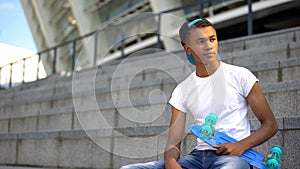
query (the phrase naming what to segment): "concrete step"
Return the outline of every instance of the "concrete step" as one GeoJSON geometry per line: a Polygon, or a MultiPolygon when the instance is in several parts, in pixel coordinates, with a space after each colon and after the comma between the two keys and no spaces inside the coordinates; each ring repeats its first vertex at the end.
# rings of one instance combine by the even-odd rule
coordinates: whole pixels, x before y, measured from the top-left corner
{"type": "MultiPolygon", "coordinates": [[[[32,111],[27,108],[25,110],[8,114],[1,114],[0,120],[1,132],[6,133],[10,132],[15,133],[38,131],[51,131],[68,130],[81,129],[83,125],[85,128],[92,129],[105,126],[107,123],[114,127],[145,126],[168,125],[171,113],[170,107],[167,103],[172,92],[162,94],[160,93],[156,93],[149,98],[149,93],[145,85],[134,91],[132,96],[136,96],[140,91],[139,98],[123,95],[122,89],[117,96],[117,100],[110,99],[94,98],[89,94],[83,95],[80,97],[75,98],[75,108],[73,102],[50,109],[32,111]]],[[[300,80],[295,81],[283,82],[278,83],[262,84],[261,87],[276,117],[281,117],[300,116],[300,106],[299,108],[300,97],[299,93],[300,89],[300,80]]],[[[98,91],[100,96],[109,95],[112,93],[108,92],[98,91]]],[[[254,115],[253,114],[250,109],[248,116],[253,119],[254,115]]],[[[149,87],[154,87],[155,91],[155,85],[149,83],[149,87]]],[[[173,82],[173,86],[177,85],[173,82]]],[[[160,89],[160,85],[156,86],[160,89]]],[[[150,91],[154,88],[149,88],[150,91]]]]}
{"type": "Polygon", "coordinates": [[[37,81],[25,83],[24,84],[19,86],[15,86],[15,87],[3,90],[1,90],[1,94],[11,94],[17,92],[23,91],[26,90],[26,91],[31,90],[35,91],[37,89],[41,90],[51,88],[53,88],[58,80],[62,82],[63,81],[68,79],[70,77],[57,74],[54,74],[47,77],[48,78],[41,79],[37,81]]]}
{"type": "Polygon", "coordinates": [[[264,46],[271,46],[269,47],[275,46],[281,44],[287,44],[291,42],[295,42],[300,40],[300,27],[296,27],[294,28],[286,29],[277,31],[259,34],[246,37],[243,37],[220,41],[219,46],[219,52],[230,53],[235,51],[254,50],[257,48],[260,48],[264,46]]]}
{"type": "MultiPolygon", "coordinates": [[[[132,79],[138,81],[138,80],[157,79],[164,78],[173,75],[177,75],[181,71],[185,74],[181,77],[185,77],[189,73],[194,70],[192,67],[187,67],[178,65],[176,66],[171,66],[177,64],[169,64],[169,66],[164,67],[164,70],[154,70],[156,69],[148,70],[142,69],[142,72],[137,72],[137,68],[133,69],[129,69],[135,65],[126,65],[119,74],[102,76],[98,76],[94,78],[89,77],[85,74],[81,75],[78,72],[78,82],[74,84],[83,85],[82,81],[86,81],[89,83],[94,83],[98,86],[110,86],[113,84],[118,84],[123,85],[124,83],[128,85],[128,79],[132,79]],[[124,69],[128,67],[128,70],[124,69]]],[[[283,76],[285,77],[280,77],[279,75],[273,76],[272,72],[273,73],[277,71],[273,69],[285,69],[285,68],[289,69],[288,66],[289,64],[294,70],[300,68],[294,68],[295,67],[299,67],[299,63],[298,58],[294,59],[289,59],[273,60],[268,63],[262,63],[258,65],[256,63],[251,66],[247,65],[250,69],[254,68],[257,74],[267,77],[270,79],[273,77],[277,78],[277,77],[281,78],[276,81],[284,81],[288,75],[289,75],[290,71],[285,72],[285,70],[283,70],[283,76]],[[264,67],[266,64],[271,65],[277,65],[277,67],[272,66],[264,67]],[[267,71],[271,71],[270,73],[267,71]],[[284,63],[285,65],[281,64],[284,63]]],[[[291,78],[286,80],[294,80],[292,76],[291,78]]],[[[272,82],[272,80],[268,80],[265,82],[272,82]]],[[[81,87],[84,89],[81,91],[85,91],[85,87],[81,87]]],[[[183,79],[185,78],[180,78],[183,79]]]]}
{"type": "Polygon", "coordinates": [[[279,61],[291,58],[298,58],[299,60],[300,54],[299,56],[300,46],[299,42],[290,42],[286,44],[282,44],[271,46],[262,46],[262,47],[250,50],[237,51],[228,53],[220,53],[220,57],[224,60],[236,65],[240,65],[245,66],[250,64],[251,65],[259,63],[271,62],[275,60],[279,61]]]}
{"type": "MultiPolygon", "coordinates": [[[[171,77],[173,77],[178,83],[191,73],[194,70],[188,70],[183,67],[178,67],[173,69],[169,69],[165,72],[160,70],[151,70],[136,74],[132,75],[132,74],[123,75],[119,78],[120,77],[114,77],[113,80],[108,80],[103,82],[96,80],[95,82],[95,86],[92,85],[94,79],[90,79],[84,78],[87,80],[78,79],[78,85],[76,85],[76,92],[86,92],[86,89],[91,89],[99,87],[99,90],[102,89],[102,86],[110,86],[114,88],[121,88],[127,87],[133,84],[142,83],[148,80],[155,80],[153,81],[160,80],[162,81],[171,77]]],[[[273,61],[268,63],[264,63],[253,65],[247,65],[247,67],[255,73],[261,81],[261,83],[279,82],[282,81],[296,80],[299,79],[298,71],[300,64],[298,59],[288,59],[284,60],[278,61],[273,61]]]]}
{"type": "Polygon", "coordinates": [[[0,169],[46,169],[48,168],[38,167],[33,167],[19,166],[0,166],[0,169]]]}
{"type": "Polygon", "coordinates": [[[245,66],[249,69],[255,74],[262,84],[267,83],[283,82],[287,81],[291,81],[300,79],[300,73],[299,75],[300,67],[300,59],[296,58],[290,58],[292,59],[288,59],[279,61],[276,60],[265,63],[261,63],[253,65],[251,65],[245,66]]]}
{"type": "MultiPolygon", "coordinates": [[[[164,126],[138,127],[116,128],[110,128],[94,130],[87,130],[44,132],[14,133],[12,134],[0,134],[0,146],[2,154],[0,157],[0,166],[25,166],[45,168],[97,168],[101,169],[108,168],[118,168],[122,165],[132,163],[162,159],[163,150],[167,139],[167,135],[168,125],[164,126]]],[[[277,119],[279,126],[279,131],[272,139],[254,149],[266,156],[273,145],[278,145],[282,146],[284,152],[281,161],[281,168],[292,168],[299,165],[299,154],[293,145],[297,145],[300,126],[299,125],[300,116],[295,117],[281,118],[277,119]]],[[[186,129],[186,135],[182,143],[182,148],[183,154],[189,153],[195,145],[195,137],[186,129]]],[[[250,122],[254,133],[259,126],[259,121],[251,119],[250,122]]]]}
{"type": "MultiPolygon", "coordinates": [[[[275,56],[279,58],[277,59],[298,57],[299,49],[299,43],[297,42],[300,38],[299,32],[300,28],[299,27],[285,30],[250,36],[251,37],[245,37],[228,40],[220,42],[220,53],[222,60],[223,60],[240,65],[249,65],[248,61],[255,64],[264,61],[269,61],[265,55],[270,53],[270,56],[275,56]],[[252,55],[258,58],[249,58],[249,54],[252,55]],[[273,55],[272,52],[276,50],[277,54],[273,55]],[[264,57],[260,57],[263,53],[264,57]],[[235,61],[231,61],[234,57],[235,61]]],[[[149,65],[160,63],[165,63],[165,65],[169,65],[176,66],[169,61],[175,58],[169,59],[166,56],[166,52],[157,52],[159,53],[150,54],[143,56],[134,57],[130,58],[132,60],[128,67],[122,71],[126,72],[128,68],[129,68],[144,64],[149,65]]],[[[11,93],[11,91],[17,91],[25,89],[28,90],[41,87],[46,88],[55,85],[50,82],[52,81],[56,81],[58,76],[60,81],[68,77],[57,75],[53,75],[41,81],[26,84],[15,88],[7,93],[11,93]]],[[[120,60],[118,60],[113,62],[106,65],[100,67],[97,74],[103,75],[100,78],[110,78],[115,69],[118,64],[125,64],[120,60]],[[108,75],[107,77],[104,75],[108,75]]],[[[184,52],[178,52],[174,55],[177,55],[185,61],[186,61],[185,57],[184,52]]],[[[89,77],[91,75],[87,69],[87,74],[82,73],[83,76],[89,77]]],[[[89,70],[93,70],[93,68],[89,70]]]]}
{"type": "MultiPolygon", "coordinates": [[[[73,95],[76,96],[77,92],[82,93],[88,93],[93,92],[99,90],[106,91],[106,89],[110,87],[112,88],[111,92],[124,88],[131,88],[139,85],[139,83],[144,84],[148,84],[151,79],[150,84],[158,82],[161,84],[168,83],[171,76],[178,83],[184,79],[192,70],[176,69],[170,69],[167,73],[159,71],[152,70],[141,74],[138,74],[133,78],[129,76],[113,80],[111,84],[103,87],[96,82],[95,87],[92,81],[93,79],[88,80],[86,79],[78,79],[78,85],[76,85],[71,88],[72,82],[71,80],[65,82],[60,89],[49,89],[50,93],[40,89],[24,91],[18,93],[18,97],[16,97],[11,94],[7,95],[7,94],[1,95],[2,98],[0,104],[2,106],[7,106],[27,104],[43,102],[49,100],[64,100],[69,98],[73,95]]],[[[249,66],[246,66],[254,72],[261,81],[261,83],[265,83],[286,81],[295,80],[299,79],[299,74],[297,73],[299,70],[299,65],[300,63],[298,59],[287,59],[280,61],[276,61],[249,66]]]]}
{"type": "MultiPolygon", "coordinates": [[[[121,87],[123,86],[127,86],[138,83],[143,83],[148,80],[164,80],[164,78],[169,78],[171,73],[176,75],[177,81],[183,80],[187,75],[182,76],[179,73],[185,70],[177,68],[168,70],[168,74],[164,72],[160,71],[150,70],[152,71],[144,71],[143,73],[137,74],[134,77],[129,77],[133,75],[122,76],[122,78],[116,78],[112,81],[111,79],[106,81],[97,80],[97,78],[95,82],[92,79],[87,80],[87,78],[83,79],[78,79],[78,85],[76,85],[76,91],[85,93],[89,90],[101,90],[105,90],[106,87],[113,86],[117,88],[119,83],[121,87]],[[127,81],[131,78],[134,81],[127,81]],[[93,85],[93,81],[95,84],[95,86],[93,85]]],[[[260,65],[247,66],[255,71],[253,72],[256,73],[259,79],[261,79],[261,83],[266,83],[279,81],[292,80],[299,79],[297,71],[299,68],[299,63],[298,59],[290,59],[282,61],[275,61],[268,63],[258,64],[260,65]]],[[[69,81],[68,85],[65,85],[65,88],[61,89],[61,92],[65,91],[69,91],[71,83],[69,81]]],[[[188,74],[188,72],[184,74],[188,74]]]]}
{"type": "MultiPolygon", "coordinates": [[[[70,77],[63,80],[60,79],[60,77],[55,77],[58,79],[52,80],[53,84],[49,81],[48,85],[41,85],[34,88],[30,88],[26,90],[19,91],[17,87],[12,89],[12,91],[18,91],[18,97],[13,97],[13,92],[8,93],[7,91],[1,92],[0,97],[7,101],[14,99],[16,101],[25,99],[30,101],[34,97],[40,98],[41,96],[54,95],[64,93],[68,93],[72,92],[72,88],[69,86],[76,85],[81,85],[89,78],[88,82],[94,79],[97,86],[106,86],[111,85],[113,79],[113,81],[120,84],[129,78],[133,78],[138,79],[145,80],[145,78],[165,78],[161,76],[165,76],[178,75],[181,70],[183,74],[187,74],[193,71],[193,67],[182,64],[182,65],[175,64],[171,62],[165,66],[166,65],[156,66],[162,70],[156,69],[153,65],[154,69],[144,69],[148,67],[144,65],[139,68],[130,68],[135,67],[135,63],[130,61],[123,65],[124,69],[120,71],[115,72],[111,72],[103,75],[95,74],[95,78],[91,79],[91,72],[97,72],[98,69],[93,69],[76,73],[76,79],[70,77]],[[137,70],[141,70],[141,72],[136,72],[137,70]],[[56,83],[59,79],[60,83],[56,83]]],[[[274,61],[273,59],[269,62],[253,66],[249,66],[249,60],[247,65],[251,71],[251,67],[256,67],[256,71],[260,74],[265,74],[267,73],[266,77],[277,77],[282,78],[277,75],[273,76],[269,76],[269,72],[270,66],[266,68],[259,65],[279,65],[276,67],[272,67],[271,69],[277,68],[278,69],[283,68],[287,68],[289,69],[287,65],[291,65],[290,67],[298,67],[292,69],[286,73],[283,70],[284,75],[291,78],[290,73],[294,71],[299,69],[299,59],[295,58],[296,59],[290,58],[292,59],[279,59],[274,61]],[[281,63],[285,64],[285,66],[280,66],[281,63]],[[294,61],[296,64],[293,65],[294,61]],[[262,67],[258,69],[257,67],[262,67]]],[[[175,56],[167,55],[164,57],[160,57],[166,60],[170,60],[175,56]]],[[[136,58],[132,58],[136,60],[138,65],[143,61],[136,58]]],[[[156,63],[161,61],[153,59],[153,64],[158,64],[156,63]]],[[[285,76],[281,79],[285,81],[285,76]]],[[[297,73],[293,73],[293,74],[297,76],[297,73]]],[[[260,63],[259,61],[254,64],[260,63]]],[[[293,80],[292,78],[287,80],[293,80]]],[[[85,89],[82,90],[85,91],[85,89]]]]}
{"type": "MultiPolygon", "coordinates": [[[[146,97],[148,98],[150,92],[156,89],[161,90],[165,93],[168,99],[175,86],[181,81],[177,82],[173,79],[169,77],[165,79],[151,80],[152,78],[147,79],[145,76],[145,80],[138,81],[130,85],[122,85],[130,82],[124,82],[119,85],[115,87],[106,86],[108,87],[97,88],[93,90],[90,83],[86,84],[83,81],[82,88],[79,93],[65,93],[59,94],[52,96],[46,96],[41,93],[40,95],[36,96],[21,97],[17,99],[7,99],[0,103],[3,112],[7,111],[11,111],[15,113],[28,111],[33,113],[37,111],[37,109],[42,111],[53,108],[61,106],[70,105],[74,103],[72,99],[77,98],[83,98],[82,102],[89,97],[96,95],[97,99],[101,102],[111,101],[112,97],[121,97],[123,94],[128,95],[130,90],[130,95],[137,97],[138,101],[140,98],[146,97]],[[9,110],[10,107],[13,110],[9,110]]],[[[290,77],[294,76],[296,80],[292,79],[292,80],[297,81],[299,74],[293,70],[300,68],[298,67],[293,67],[292,64],[296,65],[299,64],[299,60],[289,60],[289,62],[276,62],[269,64],[263,64],[254,66],[253,69],[260,69],[260,67],[268,67],[269,70],[264,74],[262,73],[258,73],[258,78],[261,79],[261,84],[268,83],[277,83],[281,79],[287,80],[287,82],[291,81],[290,77]],[[275,73],[272,73],[273,69],[275,73]],[[275,81],[273,79],[275,75],[275,81]],[[281,77],[278,75],[280,73],[281,77]],[[271,76],[271,80],[267,81],[269,80],[271,76]]]]}
{"type": "MultiPolygon", "coordinates": [[[[72,90],[71,85],[72,87],[72,77],[65,77],[64,79],[60,79],[58,75],[57,78],[51,81],[46,85],[42,86],[30,84],[27,84],[27,90],[22,90],[22,87],[17,87],[10,89],[1,91],[0,98],[4,98],[6,100],[14,95],[14,91],[18,92],[18,97],[14,97],[14,100],[21,100],[25,97],[28,101],[28,97],[33,97],[41,95],[43,96],[47,95],[51,95],[60,94],[64,92],[69,94],[72,90]]],[[[113,71],[106,71],[107,67],[115,70],[117,65],[102,66],[100,69],[96,68],[82,71],[79,73],[75,72],[75,76],[78,75],[80,76],[80,81],[77,83],[81,84],[86,78],[90,78],[93,72],[102,72],[96,74],[95,79],[98,82],[103,83],[99,86],[105,86],[111,81],[112,77],[115,72],[113,71]]],[[[161,62],[161,60],[157,60],[156,55],[149,57],[147,55],[142,57],[137,59],[138,58],[130,58],[130,63],[132,59],[134,61],[128,66],[129,68],[133,65],[139,65],[143,68],[149,63],[146,62],[153,59],[152,63],[157,65],[157,62],[161,62]],[[141,59],[144,57],[149,59],[148,60],[141,59]]],[[[123,74],[114,75],[114,79],[120,78],[124,76],[133,76],[131,75],[137,72],[132,72],[132,69],[126,69],[119,71],[123,74]]],[[[169,66],[164,66],[166,65],[162,64],[158,67],[168,70],[169,66]]],[[[169,60],[163,57],[162,56],[162,60],[167,60],[169,60]]],[[[136,66],[135,66],[134,70],[137,70],[136,66]]],[[[77,85],[76,83],[73,85],[77,85]]],[[[173,66],[175,65],[170,65],[173,66]]]]}
{"type": "Polygon", "coordinates": [[[264,62],[289,58],[299,58],[298,54],[300,49],[299,45],[300,35],[300,27],[290,29],[267,33],[256,35],[249,37],[244,37],[238,38],[222,41],[219,44],[219,53],[221,57],[224,61],[239,65],[245,66],[250,64],[264,62]]]}

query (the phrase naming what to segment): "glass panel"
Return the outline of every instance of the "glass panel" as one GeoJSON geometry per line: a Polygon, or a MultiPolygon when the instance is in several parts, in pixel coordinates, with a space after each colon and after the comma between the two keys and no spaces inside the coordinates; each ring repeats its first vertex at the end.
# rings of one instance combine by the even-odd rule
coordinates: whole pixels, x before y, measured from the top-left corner
{"type": "Polygon", "coordinates": [[[29,58],[25,60],[25,74],[24,78],[25,82],[29,82],[34,81],[37,79],[37,71],[38,59],[39,59],[38,55],[34,55],[34,56],[29,58]]]}
{"type": "Polygon", "coordinates": [[[10,72],[11,66],[9,65],[7,65],[1,68],[1,87],[8,88],[9,86],[10,76],[10,72]]]}
{"type": "Polygon", "coordinates": [[[72,60],[72,43],[68,43],[68,44],[61,46],[57,48],[57,52],[56,69],[57,73],[60,73],[61,75],[65,75],[70,72],[71,72],[72,60]]]}
{"type": "Polygon", "coordinates": [[[15,63],[12,66],[12,86],[16,86],[21,84],[22,83],[23,75],[23,61],[19,61],[15,63]]]}

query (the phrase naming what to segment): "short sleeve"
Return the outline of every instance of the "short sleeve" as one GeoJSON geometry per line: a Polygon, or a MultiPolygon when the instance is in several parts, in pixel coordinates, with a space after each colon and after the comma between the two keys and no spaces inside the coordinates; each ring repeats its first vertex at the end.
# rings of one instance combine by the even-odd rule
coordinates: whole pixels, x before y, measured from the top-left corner
{"type": "Polygon", "coordinates": [[[185,113],[189,111],[185,108],[183,99],[182,95],[182,91],[180,85],[178,85],[174,90],[169,101],[169,104],[176,108],[177,109],[185,113]]]}
{"type": "Polygon", "coordinates": [[[247,97],[255,83],[259,81],[256,77],[252,72],[245,68],[244,68],[241,75],[242,81],[241,79],[242,92],[244,97],[247,97]]]}

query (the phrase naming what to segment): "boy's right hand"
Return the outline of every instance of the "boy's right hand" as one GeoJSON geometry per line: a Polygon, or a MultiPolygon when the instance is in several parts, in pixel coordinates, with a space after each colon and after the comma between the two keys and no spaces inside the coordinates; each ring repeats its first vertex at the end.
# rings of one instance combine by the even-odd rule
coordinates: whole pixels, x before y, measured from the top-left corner
{"type": "Polygon", "coordinates": [[[170,159],[166,161],[165,162],[165,168],[168,169],[182,169],[180,165],[179,165],[175,159],[170,159]]]}

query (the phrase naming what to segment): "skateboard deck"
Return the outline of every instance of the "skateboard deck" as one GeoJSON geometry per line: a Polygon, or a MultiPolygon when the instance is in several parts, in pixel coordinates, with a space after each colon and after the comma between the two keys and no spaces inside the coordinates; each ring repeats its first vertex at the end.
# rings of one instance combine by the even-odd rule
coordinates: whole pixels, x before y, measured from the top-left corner
{"type": "MultiPolygon", "coordinates": [[[[237,142],[237,140],[231,137],[224,133],[217,130],[214,130],[214,124],[215,126],[217,120],[217,116],[212,114],[208,114],[207,119],[206,117],[205,122],[202,126],[198,125],[191,125],[190,130],[194,135],[202,140],[206,143],[212,146],[219,144],[234,142],[237,142]]],[[[281,156],[282,152],[282,150],[279,146],[275,146],[271,149],[270,153],[266,159],[263,155],[252,149],[249,149],[242,154],[241,157],[246,160],[249,164],[257,168],[262,169],[280,169],[279,164],[279,160],[281,156]]]]}

